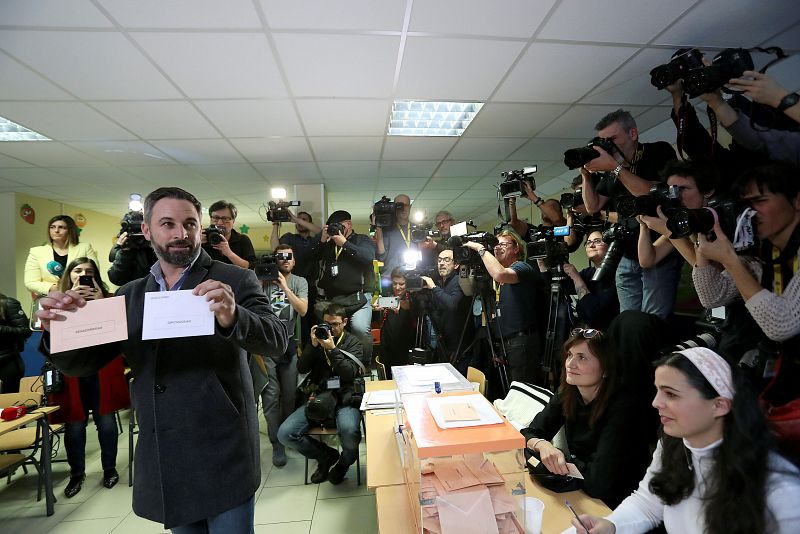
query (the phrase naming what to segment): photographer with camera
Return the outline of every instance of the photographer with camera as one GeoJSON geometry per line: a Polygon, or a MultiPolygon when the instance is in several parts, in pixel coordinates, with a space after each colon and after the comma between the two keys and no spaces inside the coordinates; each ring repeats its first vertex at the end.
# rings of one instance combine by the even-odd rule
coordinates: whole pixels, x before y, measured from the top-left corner
{"type": "Polygon", "coordinates": [[[540,273],[525,261],[526,245],[513,231],[503,230],[497,237],[498,243],[494,248],[494,254],[486,249],[483,245],[474,241],[465,242],[464,246],[477,252],[493,283],[498,312],[492,319],[492,329],[502,337],[509,363],[511,380],[536,383],[540,383],[540,354],[542,347],[542,334],[536,324],[538,314],[537,301],[541,302],[545,299],[543,278],[540,273]]]}
{"type": "MultiPolygon", "coordinates": [[[[521,181],[523,196],[531,201],[531,203],[539,209],[541,213],[542,225],[555,227],[566,224],[566,219],[564,215],[562,207],[558,200],[552,199],[546,200],[538,196],[527,181],[521,181]]],[[[521,236],[528,236],[532,225],[523,220],[519,219],[517,214],[516,197],[508,198],[509,218],[508,224],[521,236]]]]}
{"type": "Polygon", "coordinates": [[[277,267],[277,275],[275,279],[262,281],[263,286],[272,310],[285,325],[289,334],[289,341],[286,352],[281,355],[273,354],[264,356],[255,354],[251,356],[260,358],[266,370],[267,380],[265,387],[260,393],[264,416],[267,423],[268,436],[272,446],[272,463],[277,467],[285,467],[287,460],[284,447],[278,439],[278,430],[283,421],[295,410],[296,388],[298,378],[296,326],[297,318],[306,316],[308,308],[308,284],[305,278],[292,274],[295,262],[291,245],[279,245],[275,250],[275,263],[277,267]]]}
{"type": "MultiPolygon", "coordinates": [[[[569,152],[582,152],[574,163],[586,162],[581,166],[583,200],[588,213],[597,213],[604,208],[609,212],[616,212],[618,200],[625,196],[640,196],[648,194],[654,182],[659,182],[659,173],[668,161],[676,159],[675,151],[667,142],[639,143],[636,123],[630,112],[620,109],[605,116],[596,125],[597,137],[590,146],[597,155],[593,157],[589,154],[582,158],[583,149],[572,150],[565,152],[565,161],[569,152]],[[596,188],[591,174],[604,173],[596,188]]],[[[633,309],[666,317],[671,311],[674,289],[679,273],[673,263],[664,263],[643,271],[639,263],[636,239],[627,237],[624,243],[624,255],[616,271],[616,282],[621,311],[633,309]]],[[[633,231],[636,227],[636,220],[624,223],[633,231]]]]}
{"type": "Polygon", "coordinates": [[[330,303],[342,304],[350,320],[350,329],[362,342],[365,362],[370,361],[372,353],[371,318],[371,294],[366,284],[372,277],[373,260],[375,259],[375,247],[370,237],[353,232],[351,214],[343,210],[337,210],[330,215],[321,233],[309,252],[308,258],[313,261],[319,261],[321,273],[317,286],[318,292],[318,300],[315,304],[314,310],[317,317],[321,317],[323,311],[330,303]]]}
{"type": "Polygon", "coordinates": [[[123,218],[121,231],[114,246],[109,253],[109,261],[112,263],[107,273],[110,282],[120,287],[131,281],[147,276],[151,267],[157,260],[156,254],[141,232],[140,228],[136,229],[132,227],[137,220],[140,226],[142,217],[138,211],[126,214],[123,218]]]}
{"type": "Polygon", "coordinates": [[[273,250],[277,249],[278,245],[285,244],[292,248],[295,262],[294,273],[308,280],[316,280],[317,274],[317,265],[315,261],[308,259],[308,254],[314,242],[314,236],[321,232],[321,228],[313,223],[313,218],[308,212],[300,211],[296,215],[287,210],[290,221],[294,223],[295,233],[286,232],[279,237],[281,222],[277,221],[272,221],[272,230],[270,241],[273,250]]]}
{"type": "Polygon", "coordinates": [[[380,314],[380,329],[381,333],[380,356],[380,361],[383,365],[386,373],[386,379],[392,379],[391,367],[409,364],[409,350],[414,348],[415,336],[415,331],[418,319],[416,309],[412,307],[411,295],[406,286],[406,276],[403,267],[397,267],[391,272],[392,297],[379,297],[373,304],[372,309],[380,314]]]}
{"type": "Polygon", "coordinates": [[[277,433],[281,443],[301,453],[304,457],[317,460],[318,467],[311,477],[311,482],[318,484],[327,480],[336,485],[343,481],[348,469],[356,460],[361,439],[359,401],[354,385],[357,376],[363,372],[362,357],[363,346],[357,337],[345,330],[348,320],[344,307],[332,303],[324,310],[322,323],[311,328],[311,342],[307,344],[298,360],[298,372],[309,374],[300,387],[309,397],[308,403],[294,411],[283,423],[277,433]],[[329,429],[334,421],[342,450],[341,454],[335,449],[307,435],[307,431],[313,425],[319,425],[324,422],[329,429]]]}
{"type": "Polygon", "coordinates": [[[235,205],[224,200],[220,200],[212,204],[209,208],[209,214],[212,226],[203,230],[202,238],[202,246],[212,259],[244,268],[249,268],[256,260],[255,252],[249,237],[236,231],[234,227],[237,215],[237,211],[235,205]]]}
{"type": "MultiPolygon", "coordinates": [[[[412,246],[411,226],[409,222],[411,207],[410,197],[404,194],[395,196],[394,202],[394,219],[388,227],[378,223],[375,233],[375,240],[377,252],[376,258],[384,263],[381,270],[383,281],[388,283],[388,277],[395,267],[404,265],[404,255],[412,246]]],[[[384,282],[381,287],[387,287],[384,282]]]]}

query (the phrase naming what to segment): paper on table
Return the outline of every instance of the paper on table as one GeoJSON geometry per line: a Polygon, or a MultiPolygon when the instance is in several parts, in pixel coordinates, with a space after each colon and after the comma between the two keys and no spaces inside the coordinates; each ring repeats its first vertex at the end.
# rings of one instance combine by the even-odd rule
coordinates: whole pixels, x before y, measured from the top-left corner
{"type": "Polygon", "coordinates": [[[379,408],[385,408],[396,407],[398,400],[396,396],[396,389],[394,390],[379,390],[365,393],[360,407],[361,411],[369,410],[379,408]]]}
{"type": "Polygon", "coordinates": [[[480,419],[474,407],[469,402],[464,402],[462,403],[453,403],[443,404],[441,407],[444,418],[446,422],[463,421],[474,421],[480,419]]]}
{"type": "MultiPolygon", "coordinates": [[[[571,463],[567,463],[566,465],[569,471],[568,475],[564,476],[570,476],[573,478],[584,479],[584,477],[575,464],[571,463]]],[[[541,463],[538,459],[533,456],[528,459],[528,464],[535,468],[539,463],[541,463]]]]}
{"type": "Polygon", "coordinates": [[[439,519],[443,533],[456,532],[460,534],[498,534],[498,529],[488,489],[481,487],[448,494],[437,499],[437,507],[439,511],[439,519]]]}
{"type": "Polygon", "coordinates": [[[409,382],[413,384],[429,384],[432,386],[436,381],[442,384],[455,383],[460,379],[452,373],[447,367],[436,365],[428,365],[426,366],[409,366],[406,371],[409,382]]]}
{"type": "Polygon", "coordinates": [[[65,321],[50,321],[50,352],[55,353],[124,340],[128,338],[126,309],[124,296],[88,301],[84,307],[69,311],[57,310],[59,314],[65,317],[65,321]]]}
{"type": "Polygon", "coordinates": [[[448,396],[430,396],[425,398],[437,426],[443,429],[467,427],[495,424],[502,424],[503,420],[488,401],[481,394],[469,394],[471,395],[448,396]],[[464,403],[466,402],[473,406],[479,417],[477,420],[465,421],[448,421],[444,419],[443,406],[455,403],[464,403]]]}
{"type": "Polygon", "coordinates": [[[178,291],[150,292],[145,293],[142,340],[155,339],[214,335],[214,314],[209,308],[210,303],[202,296],[192,294],[192,290],[180,290],[178,291]]]}

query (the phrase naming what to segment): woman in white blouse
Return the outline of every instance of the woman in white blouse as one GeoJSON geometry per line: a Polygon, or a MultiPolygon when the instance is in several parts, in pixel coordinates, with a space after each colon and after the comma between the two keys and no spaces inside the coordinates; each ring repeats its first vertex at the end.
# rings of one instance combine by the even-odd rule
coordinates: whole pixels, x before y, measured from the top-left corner
{"type": "Polygon", "coordinates": [[[652,405],[658,410],[663,428],[663,433],[646,474],[639,487],[606,518],[583,515],[573,521],[574,528],[567,531],[581,534],[611,534],[646,533],[663,522],[668,533],[684,534],[779,533],[800,533],[800,471],[774,449],[772,437],[758,403],[741,374],[716,353],[706,348],[693,348],[666,356],[658,362],[655,377],[657,393],[652,405]]]}

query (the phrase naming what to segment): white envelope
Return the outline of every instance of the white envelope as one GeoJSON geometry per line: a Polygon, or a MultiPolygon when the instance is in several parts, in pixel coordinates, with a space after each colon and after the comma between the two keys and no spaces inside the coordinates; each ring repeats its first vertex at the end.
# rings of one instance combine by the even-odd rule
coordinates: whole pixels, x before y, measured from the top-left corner
{"type": "Polygon", "coordinates": [[[142,340],[213,335],[215,323],[214,314],[209,308],[211,302],[206,300],[204,296],[193,295],[191,290],[181,290],[177,291],[151,292],[145,293],[142,340]]]}

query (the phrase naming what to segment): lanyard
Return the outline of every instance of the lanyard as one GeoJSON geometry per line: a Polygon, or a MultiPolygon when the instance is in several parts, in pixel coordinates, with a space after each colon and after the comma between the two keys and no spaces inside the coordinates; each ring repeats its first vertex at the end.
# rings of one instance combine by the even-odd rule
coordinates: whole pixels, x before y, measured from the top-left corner
{"type": "MultiPolygon", "coordinates": [[[[780,262],[776,261],[773,267],[774,272],[773,279],[773,289],[775,294],[781,296],[784,290],[782,266],[780,262]]],[[[778,260],[781,252],[777,247],[773,247],[772,260],[778,260]]],[[[796,255],[792,264],[792,272],[797,274],[798,268],[798,258],[796,255]]]]}
{"type": "Polygon", "coordinates": [[[410,248],[410,240],[411,238],[410,229],[409,227],[408,234],[404,233],[402,228],[398,223],[397,227],[401,234],[405,243],[407,248],[410,248]]]}
{"type": "Polygon", "coordinates": [[[335,260],[338,261],[338,257],[339,257],[344,247],[340,247],[335,245],[335,260]]]}
{"type": "Polygon", "coordinates": [[[497,283],[497,282],[493,280],[493,287],[495,292],[496,298],[496,302],[500,303],[499,302],[501,289],[503,284],[497,283]]]}
{"type": "MultiPolygon", "coordinates": [[[[323,351],[325,355],[326,360],[330,368],[333,370],[333,366],[328,356],[328,350],[323,348],[323,351]]],[[[344,335],[344,330],[335,343],[335,348],[339,344],[340,344],[342,340],[344,335]]]]}

